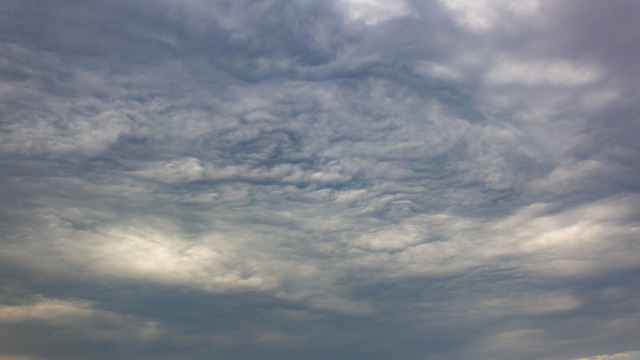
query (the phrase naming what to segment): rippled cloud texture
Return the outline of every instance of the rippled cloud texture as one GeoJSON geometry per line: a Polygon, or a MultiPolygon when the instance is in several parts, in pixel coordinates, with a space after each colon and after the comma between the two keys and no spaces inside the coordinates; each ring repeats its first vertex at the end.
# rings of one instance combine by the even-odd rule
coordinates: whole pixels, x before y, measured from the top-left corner
{"type": "Polygon", "coordinates": [[[640,348],[640,28],[640,1],[313,0],[142,0],[42,1],[4,0],[0,6],[0,359],[637,359],[640,348]]]}

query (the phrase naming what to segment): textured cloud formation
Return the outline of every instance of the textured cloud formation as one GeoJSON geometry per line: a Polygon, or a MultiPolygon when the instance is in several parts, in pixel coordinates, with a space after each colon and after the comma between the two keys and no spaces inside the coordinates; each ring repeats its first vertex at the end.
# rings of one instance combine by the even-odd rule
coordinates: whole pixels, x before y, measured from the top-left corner
{"type": "Polygon", "coordinates": [[[0,343],[0,359],[256,359],[635,359],[640,331],[640,186],[640,128],[638,44],[640,5],[635,1],[463,1],[459,0],[213,1],[67,1],[30,3],[10,0],[0,5],[0,343]]]}
{"type": "Polygon", "coordinates": [[[630,359],[636,359],[640,357],[640,353],[638,352],[634,352],[630,353],[621,353],[609,355],[602,355],[586,358],[582,358],[578,360],[609,360],[630,359]]]}

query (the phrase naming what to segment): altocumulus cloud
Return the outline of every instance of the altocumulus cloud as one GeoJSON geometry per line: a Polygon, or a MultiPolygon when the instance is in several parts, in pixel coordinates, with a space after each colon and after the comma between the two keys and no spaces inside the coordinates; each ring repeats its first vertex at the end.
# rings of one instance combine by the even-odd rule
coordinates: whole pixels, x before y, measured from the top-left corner
{"type": "Polygon", "coordinates": [[[639,27],[640,5],[637,1],[469,1],[465,0],[205,1],[7,1],[0,4],[0,223],[0,359],[329,359],[637,359],[640,328],[640,185],[639,27]]]}

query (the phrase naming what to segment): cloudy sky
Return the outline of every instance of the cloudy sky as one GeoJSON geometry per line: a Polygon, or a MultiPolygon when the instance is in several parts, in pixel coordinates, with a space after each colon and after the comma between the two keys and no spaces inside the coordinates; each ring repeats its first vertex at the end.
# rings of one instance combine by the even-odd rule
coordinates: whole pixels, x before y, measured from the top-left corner
{"type": "Polygon", "coordinates": [[[325,0],[3,0],[0,5],[0,360],[86,359],[406,359],[410,360],[467,359],[640,360],[640,21],[640,2],[633,0],[325,0]]]}

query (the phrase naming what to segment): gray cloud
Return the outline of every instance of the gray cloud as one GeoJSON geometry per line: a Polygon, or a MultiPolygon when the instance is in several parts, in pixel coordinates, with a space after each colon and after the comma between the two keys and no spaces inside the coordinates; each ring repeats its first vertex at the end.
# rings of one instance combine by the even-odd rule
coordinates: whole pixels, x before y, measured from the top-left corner
{"type": "Polygon", "coordinates": [[[468,359],[615,359],[636,356],[640,315],[638,299],[638,149],[637,63],[632,61],[637,39],[637,4],[631,1],[546,3],[535,1],[334,1],[170,1],[128,3],[99,1],[5,2],[0,13],[1,214],[0,305],[1,359],[65,359],[131,357],[143,359],[205,358],[468,359]]]}

